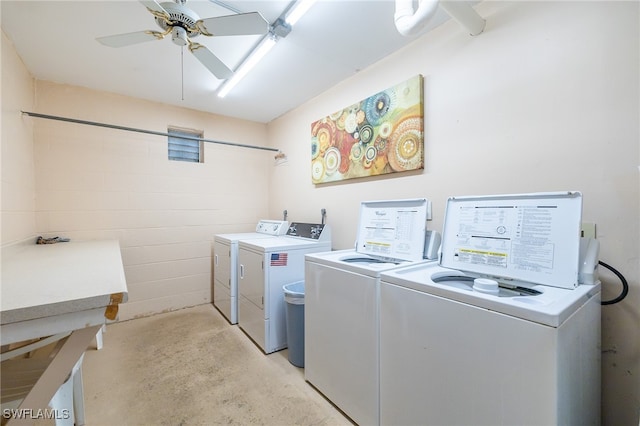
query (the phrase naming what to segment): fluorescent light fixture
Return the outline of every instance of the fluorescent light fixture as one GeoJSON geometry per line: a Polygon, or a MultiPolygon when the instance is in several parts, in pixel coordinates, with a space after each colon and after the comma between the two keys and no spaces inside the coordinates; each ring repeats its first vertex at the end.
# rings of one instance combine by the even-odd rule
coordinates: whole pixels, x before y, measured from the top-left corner
{"type": "MultiPolygon", "coordinates": [[[[239,82],[268,52],[276,43],[279,38],[286,37],[294,24],[309,10],[317,0],[298,0],[286,13],[284,21],[288,30],[278,33],[278,28],[274,27],[261,41],[247,57],[234,73],[232,77],[225,81],[218,92],[218,97],[224,98],[239,82]]],[[[278,24],[282,25],[282,15],[274,25],[278,24]]]]}
{"type": "Polygon", "coordinates": [[[225,82],[218,93],[218,97],[222,98],[226,96],[235,85],[263,58],[276,43],[276,39],[271,34],[267,34],[259,44],[239,67],[231,78],[225,82]]]}
{"type": "Polygon", "coordinates": [[[288,12],[285,18],[286,23],[292,26],[310,9],[317,0],[298,0],[288,12]]]}

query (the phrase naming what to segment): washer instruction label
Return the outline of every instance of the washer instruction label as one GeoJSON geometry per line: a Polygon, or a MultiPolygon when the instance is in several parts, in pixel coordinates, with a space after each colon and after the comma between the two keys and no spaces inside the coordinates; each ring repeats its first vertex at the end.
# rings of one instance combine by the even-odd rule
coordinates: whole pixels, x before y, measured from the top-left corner
{"type": "Polygon", "coordinates": [[[422,258],[424,247],[424,238],[426,227],[426,200],[407,200],[372,202],[366,202],[362,205],[359,224],[359,236],[357,248],[358,252],[387,258],[411,260],[418,260],[422,258]]]}
{"type": "Polygon", "coordinates": [[[469,264],[488,265],[503,268],[511,267],[515,269],[537,271],[549,271],[553,269],[555,246],[553,228],[553,219],[558,210],[558,205],[516,205],[461,206],[459,212],[459,224],[454,257],[455,261],[469,264]]]}
{"type": "Polygon", "coordinates": [[[573,289],[577,285],[579,265],[580,229],[582,209],[582,195],[577,192],[547,193],[470,197],[453,197],[448,200],[443,231],[441,262],[442,266],[480,275],[573,289]]]}

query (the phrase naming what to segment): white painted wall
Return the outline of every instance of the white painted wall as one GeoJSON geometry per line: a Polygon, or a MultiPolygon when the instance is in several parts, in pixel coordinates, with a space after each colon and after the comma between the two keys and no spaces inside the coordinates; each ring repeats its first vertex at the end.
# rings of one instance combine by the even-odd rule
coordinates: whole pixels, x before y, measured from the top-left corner
{"type": "Polygon", "coordinates": [[[6,36],[2,32],[2,67],[0,91],[0,99],[2,99],[1,143],[1,165],[2,171],[1,184],[1,236],[0,241],[1,245],[17,242],[33,236],[35,232],[35,180],[33,152],[34,148],[32,124],[22,118],[21,109],[32,108],[34,95],[34,82],[24,65],[6,36]]]}
{"type": "MultiPolygon", "coordinates": [[[[327,208],[327,222],[332,226],[335,249],[352,248],[356,237],[358,206],[364,200],[427,197],[433,201],[432,229],[441,230],[446,199],[450,196],[571,190],[584,192],[583,221],[596,223],[602,260],[622,271],[632,288],[625,302],[602,308],[603,425],[637,425],[640,406],[640,287],[639,279],[640,205],[639,167],[640,115],[640,59],[639,8],[637,2],[508,2],[484,1],[476,9],[487,21],[485,33],[472,38],[453,20],[268,125],[270,141],[288,155],[287,163],[271,166],[271,215],[287,208],[293,220],[307,221],[318,220],[320,208],[327,208]],[[311,183],[310,128],[312,122],[418,74],[425,76],[425,170],[316,186],[311,183]]],[[[603,298],[614,298],[621,288],[618,279],[600,267],[604,282],[603,298]]]]}

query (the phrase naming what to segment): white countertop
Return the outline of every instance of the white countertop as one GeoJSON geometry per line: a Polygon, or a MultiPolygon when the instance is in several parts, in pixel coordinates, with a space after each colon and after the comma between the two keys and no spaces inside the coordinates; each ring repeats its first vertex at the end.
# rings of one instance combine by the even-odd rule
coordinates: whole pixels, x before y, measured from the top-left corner
{"type": "Polygon", "coordinates": [[[19,322],[111,306],[127,301],[127,289],[119,244],[117,240],[72,242],[38,245],[34,243],[27,244],[23,243],[3,249],[0,289],[0,324],[5,325],[19,322]]]}

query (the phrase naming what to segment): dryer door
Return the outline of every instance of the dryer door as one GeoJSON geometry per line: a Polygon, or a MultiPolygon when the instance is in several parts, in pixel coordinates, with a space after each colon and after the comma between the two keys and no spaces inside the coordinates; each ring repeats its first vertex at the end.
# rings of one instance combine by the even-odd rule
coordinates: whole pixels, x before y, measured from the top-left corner
{"type": "Polygon", "coordinates": [[[264,310],[265,279],[264,266],[264,254],[249,251],[241,248],[238,255],[239,268],[238,287],[239,295],[243,297],[249,301],[259,309],[264,310]]]}
{"type": "Polygon", "coordinates": [[[239,265],[238,274],[238,291],[239,295],[238,300],[239,304],[238,321],[239,326],[261,347],[263,351],[266,350],[266,326],[264,305],[265,287],[264,258],[264,254],[255,252],[240,248],[238,251],[238,261],[239,265]]]}

